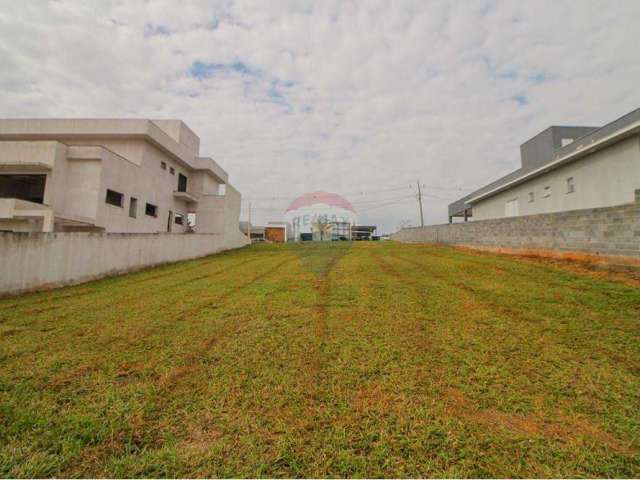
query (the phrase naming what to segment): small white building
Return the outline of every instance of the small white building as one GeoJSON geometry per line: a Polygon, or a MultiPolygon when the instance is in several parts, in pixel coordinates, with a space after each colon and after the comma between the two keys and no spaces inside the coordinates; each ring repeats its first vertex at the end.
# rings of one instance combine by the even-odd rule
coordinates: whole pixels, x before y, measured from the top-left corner
{"type": "Polygon", "coordinates": [[[219,233],[237,231],[240,211],[240,194],[228,182],[228,174],[211,158],[199,155],[199,137],[180,120],[115,119],[2,119],[0,123],[0,231],[88,231],[129,233],[184,232],[189,229],[188,218],[195,219],[194,230],[199,233],[219,233]]]}
{"type": "Polygon", "coordinates": [[[449,221],[456,217],[479,220],[613,206],[634,202],[636,190],[640,188],[640,108],[602,127],[578,127],[552,126],[521,145],[521,168],[449,205],[449,221]]]}

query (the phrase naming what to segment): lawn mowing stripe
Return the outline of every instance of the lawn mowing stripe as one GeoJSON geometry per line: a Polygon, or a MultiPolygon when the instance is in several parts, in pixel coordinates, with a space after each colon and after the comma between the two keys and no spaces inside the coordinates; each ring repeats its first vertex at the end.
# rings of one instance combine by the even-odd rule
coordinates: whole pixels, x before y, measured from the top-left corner
{"type": "MultiPolygon", "coordinates": [[[[418,265],[421,269],[423,271],[428,274],[434,273],[430,270],[425,270],[425,265],[422,265],[418,264],[418,265]]],[[[392,255],[395,257],[400,259],[400,258],[405,261],[410,261],[410,259],[405,258],[398,255],[392,255]]],[[[511,315],[502,315],[502,319],[505,320],[510,319],[511,315]]],[[[495,309],[495,305],[489,305],[489,308],[494,309],[495,309]]],[[[454,282],[453,286],[457,286],[454,282]]],[[[524,337],[522,341],[525,341],[524,337]]],[[[627,378],[631,378],[633,377],[629,377],[627,378]]]]}
{"type": "MultiPolygon", "coordinates": [[[[121,305],[131,300],[138,300],[140,295],[140,290],[144,290],[148,292],[149,287],[146,285],[138,286],[138,284],[131,286],[129,279],[122,277],[100,280],[84,285],[89,288],[83,292],[83,295],[94,293],[95,295],[89,298],[86,298],[80,303],[74,301],[75,311],[87,308],[90,304],[92,309],[99,309],[111,303],[115,305],[121,305]],[[109,287],[113,296],[121,290],[126,289],[125,295],[119,295],[115,298],[111,297],[104,297],[103,304],[96,303],[98,293],[95,289],[99,286],[102,288],[109,287]]],[[[247,264],[258,261],[267,261],[270,259],[249,259],[245,261],[223,267],[210,273],[211,278],[226,273],[230,270],[240,268],[247,264]]],[[[154,291],[157,292],[169,289],[173,290],[181,284],[169,284],[162,286],[154,286],[154,291]]],[[[198,262],[197,268],[217,266],[221,262],[214,262],[210,261],[204,262],[198,262]]],[[[66,300],[71,299],[75,301],[77,299],[75,294],[65,294],[54,298],[53,300],[60,299],[66,300]]],[[[26,314],[40,313],[50,308],[45,306],[45,309],[27,310],[26,314]]],[[[187,271],[189,275],[194,275],[194,268],[180,269],[180,273],[187,271]]],[[[155,281],[162,277],[169,276],[169,274],[164,274],[160,276],[153,276],[155,281]]],[[[63,291],[75,289],[77,287],[63,287],[63,291]]],[[[12,313],[16,315],[21,311],[13,309],[12,313]]],[[[65,313],[65,315],[73,313],[74,309],[65,313]]],[[[57,308],[63,307],[67,305],[58,305],[57,308]]]]}
{"type": "MultiPolygon", "coordinates": [[[[393,253],[399,258],[424,270],[426,274],[445,280],[451,285],[467,291],[493,309],[500,310],[506,314],[515,314],[531,319],[536,316],[543,318],[548,318],[548,314],[557,314],[556,306],[560,289],[570,289],[573,295],[584,296],[584,291],[576,292],[569,284],[557,284],[555,290],[550,289],[549,283],[533,275],[525,276],[520,272],[509,280],[508,284],[504,282],[497,282],[501,290],[486,292],[475,287],[484,276],[492,274],[488,264],[484,271],[472,272],[465,270],[466,280],[457,282],[452,281],[450,276],[439,270],[434,270],[434,265],[393,253]],[[551,293],[556,292],[551,305],[555,309],[542,316],[536,315],[532,316],[523,308],[521,303],[514,304],[518,297],[513,297],[513,292],[517,291],[516,287],[520,286],[536,290],[543,281],[544,288],[539,292],[549,298],[551,293]],[[502,304],[492,299],[496,294],[500,292],[502,304]],[[503,304],[505,299],[511,299],[512,307],[503,304]],[[529,278],[534,278],[533,283],[529,278]]],[[[583,313],[588,310],[588,306],[569,299],[565,293],[561,298],[564,305],[571,301],[571,307],[583,313]]],[[[639,290],[617,284],[618,290],[622,292],[634,294],[638,299],[635,303],[640,304],[639,290]]],[[[636,308],[633,303],[629,303],[632,309],[636,308]]],[[[623,298],[628,297],[619,294],[623,298]]]]}
{"type": "MultiPolygon", "coordinates": [[[[609,439],[610,443],[618,443],[617,441],[613,440],[610,438],[609,439]]],[[[629,450],[628,448],[628,451],[633,451],[633,449],[629,450]]],[[[638,448],[636,447],[635,447],[636,449],[638,448]]]]}
{"type": "MultiPolygon", "coordinates": [[[[340,394],[329,403],[339,413],[323,431],[324,435],[344,443],[345,453],[354,450],[352,455],[357,455],[357,448],[376,449],[376,443],[363,442],[358,438],[359,434],[367,435],[367,430],[371,427],[385,439],[397,428],[407,428],[419,419],[394,419],[407,406],[422,409],[419,398],[411,396],[407,393],[394,391],[398,377],[405,378],[401,362],[410,359],[413,353],[406,352],[412,332],[403,328],[403,308],[392,304],[383,309],[373,310],[367,315],[368,305],[377,306],[377,293],[388,288],[383,277],[374,265],[368,266],[368,247],[357,245],[341,263],[343,269],[334,272],[332,279],[337,290],[353,284],[361,293],[369,293],[362,289],[370,290],[372,295],[366,294],[367,303],[358,302],[353,305],[334,310],[331,319],[331,337],[336,339],[329,344],[329,352],[334,352],[339,360],[337,365],[329,364],[322,388],[335,392],[341,385],[340,394]],[[364,260],[367,268],[361,269],[364,260]],[[371,422],[377,422],[379,426],[373,426],[371,422]]],[[[402,471],[402,453],[394,449],[393,454],[395,470],[400,476],[428,476],[428,470],[410,468],[402,471]]],[[[322,472],[327,475],[347,475],[350,470],[346,470],[329,455],[329,463],[322,472]]],[[[324,416],[321,408],[317,415],[321,420],[324,416]]],[[[411,451],[408,447],[405,452],[411,456],[411,451]]]]}
{"type": "MultiPolygon", "coordinates": [[[[48,337],[52,338],[58,335],[57,330],[66,329],[69,335],[68,340],[82,350],[83,338],[93,332],[100,332],[107,343],[103,343],[102,348],[113,343],[124,340],[123,333],[119,328],[114,329],[114,324],[105,324],[102,319],[123,319],[118,322],[126,321],[130,331],[134,331],[136,325],[146,324],[151,317],[155,316],[155,310],[152,304],[146,303],[141,304],[139,296],[130,295],[124,298],[113,299],[107,296],[102,304],[96,302],[96,298],[83,297],[82,301],[72,305],[63,312],[43,321],[54,326],[54,330],[43,332],[38,335],[41,339],[32,350],[21,352],[25,355],[35,354],[53,346],[46,347],[48,337]],[[86,322],[92,317],[91,322],[69,328],[64,321],[76,312],[86,312],[88,307],[92,313],[91,317],[85,313],[86,322]],[[105,333],[110,330],[114,332],[111,336],[105,338],[105,333]],[[82,337],[75,337],[76,333],[81,333],[82,337]]],[[[186,308],[187,313],[191,313],[215,304],[218,298],[223,299],[234,293],[238,287],[234,285],[220,284],[215,287],[222,289],[222,296],[216,291],[211,294],[200,295],[196,300],[190,300],[191,305],[186,308]]],[[[186,301],[175,304],[171,297],[153,296],[156,301],[163,310],[163,315],[171,315],[170,311],[176,311],[174,319],[184,317],[186,301]]],[[[252,270],[257,270],[256,279],[262,278],[266,274],[271,273],[275,268],[269,264],[279,261],[278,257],[268,258],[264,261],[260,260],[260,266],[251,265],[252,270]],[[263,273],[258,269],[264,267],[268,269],[263,273]]],[[[136,342],[149,335],[158,334],[173,327],[169,324],[158,324],[146,328],[135,334],[136,342]]],[[[69,342],[60,344],[53,351],[64,351],[68,349],[69,342]]],[[[30,324],[36,323],[39,315],[31,315],[30,324]]],[[[250,282],[241,277],[240,289],[250,282]]],[[[8,347],[6,351],[8,356],[17,353],[8,347]]],[[[198,291],[207,292],[206,286],[200,286],[198,291]]],[[[22,333],[34,335],[34,329],[22,333]]],[[[240,273],[243,269],[239,268],[235,273],[240,273]]]]}
{"type": "MultiPolygon", "coordinates": [[[[13,332],[0,343],[24,352],[40,341],[41,354],[5,359],[0,366],[0,468],[4,476],[123,477],[256,477],[310,477],[631,476],[639,470],[637,395],[639,374],[619,369],[610,347],[632,337],[632,300],[620,298],[629,291],[612,286],[608,296],[579,296],[584,312],[603,303],[611,312],[600,319],[601,325],[627,330],[598,338],[602,352],[564,309],[554,315],[551,302],[540,311],[528,300],[521,309],[549,316],[552,323],[526,322],[484,306],[466,308],[475,298],[502,292],[505,281],[517,290],[512,297],[488,298],[512,310],[518,297],[541,295],[545,285],[530,284],[517,277],[531,270],[517,266],[504,268],[506,273],[483,275],[483,268],[442,258],[425,258],[415,249],[399,244],[364,241],[335,250],[333,245],[255,245],[228,259],[175,277],[166,275],[145,283],[149,287],[120,305],[113,294],[126,295],[115,280],[95,285],[94,312],[84,296],[63,302],[69,313],[59,318],[60,309],[36,313],[37,328],[60,324],[45,336],[13,332]],[[574,337],[583,347],[559,350],[557,336],[574,337]],[[201,277],[221,268],[230,269],[214,279],[201,277]],[[198,303],[202,308],[183,315],[198,303]]],[[[633,361],[640,358],[637,345],[624,354],[633,361]]],[[[21,321],[12,315],[7,328],[21,329],[21,321]]]]}

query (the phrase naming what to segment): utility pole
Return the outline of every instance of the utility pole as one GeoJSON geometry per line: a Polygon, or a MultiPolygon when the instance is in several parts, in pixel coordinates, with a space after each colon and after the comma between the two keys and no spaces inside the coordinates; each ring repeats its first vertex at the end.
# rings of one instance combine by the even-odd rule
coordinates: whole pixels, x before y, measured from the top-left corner
{"type": "Polygon", "coordinates": [[[420,217],[421,227],[424,227],[423,208],[422,202],[422,198],[419,178],[417,182],[418,194],[418,199],[419,205],[420,217]]]}
{"type": "Polygon", "coordinates": [[[248,222],[247,233],[249,241],[251,242],[251,202],[249,202],[248,209],[248,222]]]}

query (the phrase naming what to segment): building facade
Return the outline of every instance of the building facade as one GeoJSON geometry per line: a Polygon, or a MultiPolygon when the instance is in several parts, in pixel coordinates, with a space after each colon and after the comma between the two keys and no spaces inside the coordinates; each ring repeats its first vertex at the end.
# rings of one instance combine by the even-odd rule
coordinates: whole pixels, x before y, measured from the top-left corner
{"type": "Polygon", "coordinates": [[[640,108],[600,128],[594,127],[571,127],[551,126],[521,146],[521,168],[449,205],[449,221],[456,217],[474,220],[479,220],[607,207],[635,202],[635,192],[640,186],[640,108]]]}
{"type": "Polygon", "coordinates": [[[199,155],[199,137],[180,120],[113,119],[2,119],[0,123],[0,231],[90,231],[116,233],[155,233],[162,232],[183,233],[192,229],[198,233],[222,233],[238,230],[241,194],[228,183],[228,174],[211,158],[199,155]]]}

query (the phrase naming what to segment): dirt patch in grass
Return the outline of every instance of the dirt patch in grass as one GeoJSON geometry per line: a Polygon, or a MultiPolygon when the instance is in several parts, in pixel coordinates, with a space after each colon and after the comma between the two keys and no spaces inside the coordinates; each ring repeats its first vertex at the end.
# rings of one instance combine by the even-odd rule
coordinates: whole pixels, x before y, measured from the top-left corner
{"type": "Polygon", "coordinates": [[[180,448],[182,448],[195,451],[196,453],[205,451],[211,448],[212,445],[219,441],[222,436],[222,432],[215,429],[204,429],[198,425],[190,429],[187,438],[181,441],[180,448]]]}
{"type": "Polygon", "coordinates": [[[479,249],[460,246],[456,246],[455,248],[470,254],[501,255],[506,255],[527,261],[577,273],[586,274],[598,279],[620,281],[633,286],[640,286],[640,260],[626,257],[606,257],[577,252],[556,252],[540,250],[531,250],[527,251],[503,249],[479,249]]]}
{"type": "Polygon", "coordinates": [[[59,388],[68,386],[76,383],[80,380],[88,375],[95,370],[95,365],[84,364],[77,367],[64,371],[53,378],[50,384],[50,388],[59,388]]]}
{"type": "Polygon", "coordinates": [[[492,409],[480,409],[464,395],[461,391],[454,388],[447,388],[446,393],[447,413],[462,419],[483,425],[490,428],[501,428],[520,435],[531,436],[540,435],[564,444],[572,445],[583,443],[585,438],[605,446],[613,451],[627,455],[638,454],[640,450],[631,448],[612,435],[606,432],[586,419],[581,417],[570,418],[558,413],[550,415],[554,420],[548,419],[538,414],[526,414],[508,413],[492,409]]]}
{"type": "Polygon", "coordinates": [[[172,387],[176,386],[181,380],[187,377],[191,376],[195,374],[200,370],[200,366],[196,364],[189,365],[184,365],[176,368],[160,376],[159,381],[159,385],[165,388],[172,387]]]}
{"type": "Polygon", "coordinates": [[[375,384],[360,389],[354,394],[351,405],[355,411],[361,414],[374,415],[387,415],[393,412],[397,412],[401,410],[406,401],[406,396],[402,394],[394,393],[383,390],[379,385],[375,384]]]}
{"type": "Polygon", "coordinates": [[[571,259],[559,259],[539,257],[525,257],[523,258],[532,258],[547,265],[566,270],[582,274],[586,274],[598,279],[620,281],[636,287],[640,287],[640,266],[609,263],[592,262],[587,260],[571,259]]]}

